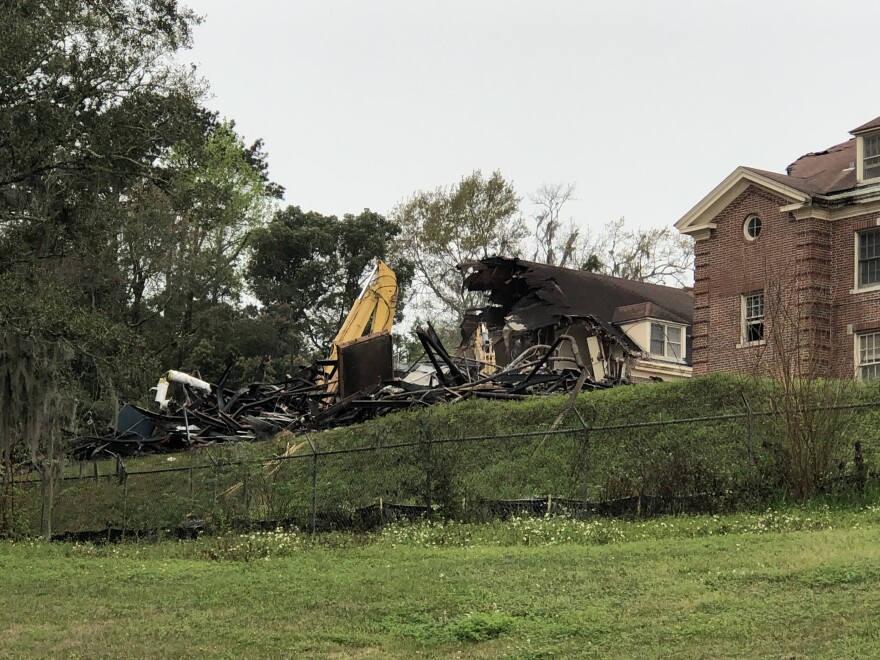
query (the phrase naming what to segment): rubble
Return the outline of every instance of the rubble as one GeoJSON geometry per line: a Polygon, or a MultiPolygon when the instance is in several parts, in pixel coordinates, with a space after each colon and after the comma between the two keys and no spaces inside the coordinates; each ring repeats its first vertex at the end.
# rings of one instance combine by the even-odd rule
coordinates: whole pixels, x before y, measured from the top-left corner
{"type": "MultiPolygon", "coordinates": [[[[459,265],[466,290],[486,294],[486,305],[467,310],[461,328],[463,355],[476,356],[480,344],[491,343],[494,364],[507,365],[530,346],[551,344],[562,335],[572,337],[571,348],[562,347],[569,356],[576,346],[592,380],[597,383],[616,384],[690,377],[691,329],[693,314],[693,293],[689,290],[504,257],[492,257],[459,265]],[[654,332],[660,331],[662,354],[655,353],[654,332]],[[666,347],[677,347],[677,354],[667,355],[666,347]],[[677,333],[677,344],[667,333],[677,333]]],[[[566,366],[576,366],[573,359],[566,366]]]]}
{"type": "Polygon", "coordinates": [[[690,376],[690,328],[693,312],[693,295],[686,290],[499,257],[461,265],[467,290],[486,293],[487,306],[467,311],[461,326],[461,343],[452,356],[431,326],[416,331],[427,358],[402,371],[394,371],[390,330],[397,296],[395,273],[379,261],[334,341],[330,356],[277,383],[254,383],[237,390],[178,371],[168,371],[155,387],[158,412],[128,404],[119,413],[115,427],[102,436],[82,437],[73,455],[82,459],[171,451],[232,440],[256,440],[285,431],[300,433],[358,423],[390,412],[470,399],[517,400],[537,395],[570,394],[570,406],[576,393],[640,381],[690,376]],[[184,393],[181,401],[167,398],[171,388],[184,393]],[[655,353],[654,341],[659,341],[661,355],[655,353]],[[672,347],[679,353],[666,355],[672,347]]]}
{"type": "Polygon", "coordinates": [[[559,367],[573,359],[568,355],[562,355],[564,346],[569,344],[578,356],[573,338],[562,336],[552,345],[531,347],[505,367],[488,374],[482,372],[484,365],[473,359],[450,356],[431,327],[416,331],[433,366],[434,385],[408,381],[410,375],[424,375],[421,362],[410,370],[394,372],[390,378],[373,376],[373,384],[365,385],[365,373],[382,374],[386,367],[382,354],[390,361],[390,342],[366,338],[340,346],[339,366],[344,367],[350,349],[352,365],[370,365],[369,369],[350,366],[347,373],[340,373],[340,397],[331,396],[318,374],[326,360],[278,383],[254,383],[236,390],[209,383],[209,391],[193,384],[205,382],[193,377],[191,381],[179,376],[174,380],[183,391],[183,402],[165,401],[165,410],[155,411],[127,403],[118,416],[116,427],[103,436],[82,437],[73,454],[80,460],[95,460],[109,456],[127,456],[174,451],[221,442],[263,439],[284,431],[299,433],[348,425],[396,411],[470,399],[518,400],[537,395],[560,394],[609,387],[609,383],[597,383],[585,377],[585,364],[559,367]],[[361,387],[352,393],[350,380],[361,387]]]}

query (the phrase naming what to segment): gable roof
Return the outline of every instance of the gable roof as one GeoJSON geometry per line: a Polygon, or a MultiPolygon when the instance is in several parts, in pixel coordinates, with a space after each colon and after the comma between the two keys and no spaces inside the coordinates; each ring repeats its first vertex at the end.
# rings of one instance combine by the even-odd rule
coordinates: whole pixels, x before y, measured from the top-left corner
{"type": "Polygon", "coordinates": [[[691,325],[693,316],[693,294],[689,290],[604,275],[504,257],[493,257],[460,265],[459,270],[470,271],[463,284],[468,290],[489,292],[490,303],[501,307],[505,316],[511,316],[525,325],[536,328],[554,324],[571,317],[593,316],[611,323],[617,308],[651,302],[653,311],[667,319],[691,325]]]}
{"type": "MultiPolygon", "coordinates": [[[[821,206],[834,202],[826,197],[857,190],[857,153],[857,138],[851,139],[818,152],[810,152],[800,157],[788,166],[784,174],[750,167],[739,167],[674,224],[681,233],[695,235],[698,239],[701,234],[715,227],[714,218],[742,192],[751,185],[761,188],[795,204],[817,203],[821,206]]],[[[880,129],[880,116],[855,129],[851,133],[856,136],[870,130],[880,129]]]]}
{"type": "Polygon", "coordinates": [[[778,173],[751,167],[743,167],[744,170],[748,171],[792,189],[799,191],[811,196],[816,194],[820,194],[818,186],[816,185],[808,178],[793,177],[778,173]]]}
{"type": "Polygon", "coordinates": [[[787,175],[754,168],[744,168],[777,182],[805,193],[811,196],[827,195],[855,188],[857,182],[855,166],[856,154],[856,140],[853,138],[845,142],[820,152],[813,152],[803,155],[786,168],[787,175]]]}
{"type": "Polygon", "coordinates": [[[750,186],[754,185],[793,203],[808,203],[813,195],[813,185],[809,182],[797,178],[747,167],[739,167],[726,178],[681,218],[674,225],[683,234],[693,234],[716,227],[712,220],[738,196],[750,186]]]}

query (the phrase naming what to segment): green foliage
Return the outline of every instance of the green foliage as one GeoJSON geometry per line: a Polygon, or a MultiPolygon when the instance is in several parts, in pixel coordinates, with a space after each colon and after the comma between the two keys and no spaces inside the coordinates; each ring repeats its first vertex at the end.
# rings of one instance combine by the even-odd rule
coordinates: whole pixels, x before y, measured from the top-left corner
{"type": "Polygon", "coordinates": [[[476,612],[465,614],[449,624],[450,632],[455,639],[462,642],[477,643],[493,639],[512,630],[515,623],[515,618],[500,612],[476,612]]]}
{"type": "Polygon", "coordinates": [[[267,332],[241,306],[242,268],[249,231],[265,222],[280,188],[268,180],[266,158],[259,140],[247,148],[230,123],[199,107],[202,88],[189,70],[174,63],[176,50],[188,46],[196,15],[173,1],[142,0],[87,3],[75,0],[56,0],[38,5],[17,0],[4,6],[4,35],[0,49],[0,222],[0,333],[34,346],[57,346],[49,373],[64,375],[64,395],[79,402],[75,424],[64,419],[65,433],[103,431],[114,418],[120,400],[138,401],[163,368],[180,368],[194,352],[205,360],[207,372],[216,376],[236,357],[253,362],[272,352],[265,342],[267,332]],[[265,339],[235,349],[225,326],[250,326],[235,333],[265,339]]]}
{"type": "Polygon", "coordinates": [[[246,534],[232,535],[228,534],[215,537],[205,543],[204,554],[205,558],[217,561],[227,561],[250,562],[262,559],[274,559],[293,556],[301,552],[304,541],[304,537],[295,531],[287,531],[279,529],[271,532],[257,532],[246,534]]]}
{"type": "MultiPolygon", "coordinates": [[[[249,273],[252,289],[265,306],[264,315],[278,327],[287,349],[288,359],[306,361],[311,357],[325,354],[345,315],[360,292],[359,281],[377,258],[388,259],[388,243],[398,231],[397,227],[376,213],[365,211],[358,216],[346,215],[342,220],[312,212],[304,213],[297,207],[289,207],[279,213],[265,230],[256,234],[249,273]]],[[[408,264],[391,262],[398,275],[399,285],[405,287],[409,276],[408,264]]]]}
{"type": "Polygon", "coordinates": [[[843,458],[848,445],[853,444],[847,431],[853,415],[847,410],[835,410],[839,405],[851,403],[857,396],[858,387],[854,381],[819,379],[784,379],[768,388],[766,399],[771,409],[777,413],[772,419],[773,436],[765,442],[773,457],[777,474],[794,497],[803,500],[811,498],[843,458]]]}
{"type": "MultiPolygon", "coordinates": [[[[780,492],[781,478],[775,458],[776,428],[767,416],[755,416],[751,441],[755,467],[749,462],[749,427],[743,395],[756,412],[766,410],[766,384],[733,376],[717,375],[692,380],[617,388],[585,394],[578,398],[577,409],[591,430],[584,434],[576,415],[570,415],[562,425],[575,431],[543,439],[541,432],[547,429],[563,406],[565,397],[538,398],[522,402],[472,401],[389,416],[356,427],[325,432],[315,438],[320,449],[373,446],[409,441],[418,442],[427,435],[435,439],[498,435],[499,439],[434,444],[429,455],[420,446],[322,458],[320,471],[326,485],[320,495],[324,508],[336,501],[365,506],[381,496],[387,501],[424,503],[424,489],[430,471],[434,483],[443,483],[432,501],[448,503],[454,512],[485,499],[510,499],[547,496],[580,500],[587,491],[590,501],[660,498],[666,507],[731,506],[780,492]],[[524,439],[515,435],[534,430],[538,435],[524,439]],[[690,420],[679,423],[650,425],[654,421],[690,420]],[[695,503],[693,495],[706,496],[695,503]]],[[[837,478],[852,475],[852,443],[862,440],[869,472],[878,470],[876,447],[880,447],[880,431],[870,425],[877,414],[876,409],[848,411],[845,440],[836,457],[845,467],[825,476],[829,489],[837,478]]],[[[878,401],[876,386],[854,389],[850,401],[878,401]]]]}
{"type": "Polygon", "coordinates": [[[763,535],[802,531],[814,531],[842,529],[880,523],[880,506],[863,503],[873,501],[873,497],[865,497],[862,504],[831,508],[826,504],[816,503],[811,506],[787,506],[752,512],[706,516],[682,515],[657,517],[637,520],[606,517],[573,518],[566,516],[517,516],[507,519],[476,523],[452,521],[427,521],[395,523],[383,528],[368,538],[370,542],[395,547],[430,548],[461,547],[465,548],[502,547],[599,546],[649,540],[699,539],[740,534],[763,535]]]}
{"type": "MultiPolygon", "coordinates": [[[[267,223],[272,211],[276,192],[266,178],[259,143],[247,148],[230,123],[211,121],[201,139],[175,144],[167,156],[168,180],[160,191],[146,189],[153,227],[146,232],[135,214],[122,236],[122,264],[126,281],[130,283],[130,322],[147,338],[165,367],[180,368],[194,366],[205,370],[206,377],[218,377],[229,363],[239,357],[256,357],[245,348],[240,351],[232,344],[228,326],[241,324],[255,326],[256,315],[240,304],[244,287],[243,274],[247,245],[253,231],[267,223]],[[202,367],[191,359],[197,348],[206,365],[202,367]]],[[[259,355],[271,354],[263,345],[259,355]]]]}
{"type": "MultiPolygon", "coordinates": [[[[399,287],[405,290],[412,275],[412,265],[404,259],[393,259],[390,253],[390,243],[399,232],[399,227],[379,214],[366,210],[357,215],[347,214],[340,219],[315,212],[303,212],[299,207],[290,206],[278,212],[265,228],[255,233],[248,272],[251,288],[264,306],[264,314],[279,330],[291,361],[305,360],[316,355],[325,356],[332,340],[351,306],[361,291],[360,281],[373,266],[376,259],[386,260],[396,273],[399,287]]],[[[403,310],[398,306],[398,317],[403,310]]]]}
{"type": "MultiPolygon", "coordinates": [[[[4,5],[4,37],[0,46],[0,181],[0,283],[0,330],[7,344],[30,345],[27,351],[45,361],[41,368],[53,377],[64,398],[78,397],[88,411],[93,401],[124,391],[148,361],[134,332],[119,321],[126,303],[117,266],[120,202],[135,182],[162,178],[166,170],[157,167],[157,158],[175,142],[197,133],[201,126],[195,103],[197,88],[169,58],[177,48],[187,44],[194,16],[171,2],[109,2],[100,4],[60,0],[47,3],[14,2],[4,5]]],[[[70,431],[70,405],[45,405],[36,395],[31,404],[45,416],[44,425],[70,431]]],[[[25,360],[9,364],[9,369],[23,375],[29,368],[25,360]]],[[[12,432],[11,443],[25,442],[20,433],[12,432]]],[[[19,418],[8,423],[20,427],[26,420],[19,418]]],[[[11,416],[13,408],[0,405],[11,416]]]]}
{"type": "Polygon", "coordinates": [[[494,255],[516,256],[520,251],[520,243],[527,233],[524,223],[518,214],[520,201],[511,185],[497,171],[485,179],[480,171],[475,171],[453,186],[416,194],[393,211],[392,218],[402,229],[395,243],[395,250],[415,266],[414,306],[432,318],[459,319],[462,312],[473,304],[473,296],[462,290],[462,274],[455,269],[459,264],[494,255]]]}
{"type": "MultiPolygon", "coordinates": [[[[490,510],[486,501],[549,497],[551,513],[577,513],[585,494],[591,503],[612,501],[608,512],[649,515],[660,512],[742,510],[792,498],[775,458],[779,432],[771,417],[755,414],[752,431],[753,466],[749,460],[749,427],[743,395],[756,413],[767,409],[762,396],[766,386],[751,379],[720,375],[683,381],[614,388],[581,395],[576,408],[591,430],[585,434],[574,412],[560,426],[571,431],[543,438],[544,433],[565,403],[566,397],[537,398],[521,402],[471,401],[394,414],[359,425],[310,435],[318,450],[361,449],[357,452],[318,456],[315,493],[320,529],[332,524],[360,524],[356,509],[385,503],[429,505],[434,518],[484,519],[490,510]],[[737,419],[700,419],[738,415],[737,419]],[[649,423],[693,420],[653,426],[649,423]]],[[[195,466],[193,471],[130,476],[126,491],[114,480],[66,480],[56,503],[57,532],[114,527],[132,529],[174,528],[187,517],[203,518],[219,528],[249,520],[291,520],[309,528],[312,502],[312,458],[307,439],[286,434],[274,440],[247,444],[228,444],[180,454],[126,460],[128,471],[195,466]],[[279,461],[270,459],[293,449],[293,458],[279,461]]],[[[821,483],[821,496],[840,503],[868,501],[880,470],[880,406],[876,384],[853,389],[851,403],[869,406],[847,410],[844,441],[832,470],[821,483]],[[854,462],[853,442],[861,441],[864,465],[860,471],[854,462]]],[[[31,531],[37,529],[38,507],[28,520],[31,531]]],[[[100,465],[101,473],[115,474],[115,464],[100,465]]],[[[33,491],[21,501],[34,501],[33,491]]],[[[66,472],[76,477],[76,465],[66,472]]]]}

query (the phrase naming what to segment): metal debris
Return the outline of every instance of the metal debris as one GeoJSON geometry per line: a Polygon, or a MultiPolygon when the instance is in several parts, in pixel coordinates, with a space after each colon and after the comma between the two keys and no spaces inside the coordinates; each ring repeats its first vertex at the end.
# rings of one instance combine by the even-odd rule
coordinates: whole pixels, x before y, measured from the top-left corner
{"type": "Polygon", "coordinates": [[[635,321],[646,331],[654,320],[690,327],[694,301],[688,291],[495,256],[458,266],[465,274],[465,289],[486,294],[486,306],[466,311],[461,328],[461,342],[453,356],[430,325],[416,330],[426,358],[403,371],[393,370],[391,326],[396,306],[396,278],[392,270],[379,261],[333,342],[329,357],[278,383],[255,383],[235,391],[178,371],[168,371],[155,387],[158,412],[127,404],[120,413],[115,427],[102,436],[82,438],[74,456],[83,459],[171,451],[232,440],[252,440],[270,437],[282,431],[298,433],[353,424],[394,411],[472,399],[517,400],[537,395],[570,394],[569,407],[578,392],[662,377],[682,377],[691,369],[686,362],[656,361],[627,332],[635,321]]]}
{"type": "Polygon", "coordinates": [[[519,400],[538,395],[559,394],[610,387],[609,383],[598,383],[589,377],[589,367],[582,362],[574,339],[564,334],[551,345],[532,346],[506,366],[487,374],[478,360],[450,356],[431,326],[417,331],[433,370],[430,384],[412,383],[425,373],[422,362],[405,371],[390,372],[390,335],[381,332],[339,347],[340,393],[329,393],[322,377],[327,361],[320,362],[279,383],[254,383],[235,391],[209,382],[206,390],[201,379],[177,377],[173,381],[183,394],[182,401],[164,400],[162,410],[154,411],[127,403],[121,411],[115,428],[101,436],[82,437],[73,455],[82,460],[176,451],[220,442],[264,439],[283,431],[299,433],[348,425],[396,411],[477,398],[500,400],[519,400]]]}

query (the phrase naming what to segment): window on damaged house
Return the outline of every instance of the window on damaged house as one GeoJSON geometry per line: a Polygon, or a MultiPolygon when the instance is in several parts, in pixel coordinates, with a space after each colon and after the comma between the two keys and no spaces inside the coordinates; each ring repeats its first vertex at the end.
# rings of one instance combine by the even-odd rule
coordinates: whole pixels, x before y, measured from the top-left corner
{"type": "Polygon", "coordinates": [[[872,333],[862,334],[858,336],[858,353],[857,372],[859,380],[875,380],[880,379],[880,332],[874,332],[872,333]]]}
{"type": "Polygon", "coordinates": [[[880,284],[880,228],[857,233],[858,288],[880,284]]]}
{"type": "Polygon", "coordinates": [[[669,359],[673,359],[679,361],[683,360],[683,355],[682,328],[678,326],[659,323],[651,323],[650,352],[652,355],[669,359]]]}
{"type": "Polygon", "coordinates": [[[742,295],[742,342],[745,344],[759,342],[764,340],[764,292],[755,292],[742,295]]]}

